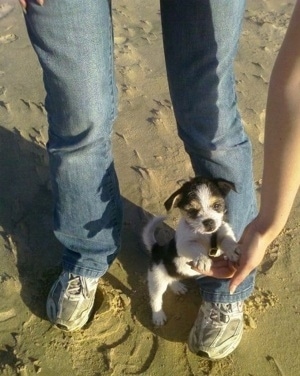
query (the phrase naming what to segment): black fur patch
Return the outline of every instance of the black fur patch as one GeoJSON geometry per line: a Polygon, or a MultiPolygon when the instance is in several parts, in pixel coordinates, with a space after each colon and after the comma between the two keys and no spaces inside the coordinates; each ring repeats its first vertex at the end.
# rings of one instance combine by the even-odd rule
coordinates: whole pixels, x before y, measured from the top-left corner
{"type": "Polygon", "coordinates": [[[178,256],[175,239],[173,237],[168,244],[162,245],[162,246],[156,243],[154,245],[152,249],[152,265],[157,263],[157,265],[162,262],[166,269],[169,275],[176,278],[182,277],[182,275],[177,272],[177,268],[174,262],[174,259],[178,257],[178,256]]]}
{"type": "MultiPolygon", "coordinates": [[[[197,177],[192,180],[184,184],[181,189],[181,194],[182,192],[181,198],[179,201],[177,205],[178,207],[183,209],[191,203],[189,202],[195,201],[193,200],[198,201],[198,197],[197,190],[201,185],[206,185],[210,191],[212,195],[212,196],[221,197],[223,198],[224,196],[223,192],[221,190],[215,182],[201,177],[197,177]]],[[[221,199],[220,198],[220,203],[223,203],[221,199]]],[[[224,208],[220,208],[220,212],[222,209],[224,208]]]]}
{"type": "Polygon", "coordinates": [[[199,176],[197,176],[189,181],[184,183],[181,188],[174,192],[166,201],[164,205],[167,211],[174,207],[178,207],[183,209],[190,204],[194,200],[198,201],[197,193],[197,188],[202,185],[206,185],[211,192],[212,196],[221,197],[224,199],[230,190],[236,191],[234,183],[228,181],[223,179],[209,179],[199,176]]]}

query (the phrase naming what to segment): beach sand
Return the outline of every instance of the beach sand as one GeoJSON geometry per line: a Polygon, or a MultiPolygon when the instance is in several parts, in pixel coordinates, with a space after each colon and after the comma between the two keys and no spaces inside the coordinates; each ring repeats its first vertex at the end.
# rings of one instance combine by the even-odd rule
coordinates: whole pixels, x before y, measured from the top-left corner
{"type": "MultiPolygon", "coordinates": [[[[165,310],[168,316],[168,323],[162,328],[153,328],[146,283],[147,257],[143,252],[140,237],[142,226],[152,214],[164,214],[163,202],[183,181],[193,175],[189,160],[177,135],[165,72],[158,1],[134,0],[113,1],[116,72],[120,97],[119,114],[113,133],[114,154],[125,210],[122,250],[117,260],[99,284],[93,318],[82,331],[69,334],[52,328],[45,315],[45,301],[50,287],[60,272],[61,246],[52,234],[51,197],[46,152],[47,126],[41,68],[29,42],[20,8],[16,0],[0,0],[0,250],[0,375],[81,376],[134,375],[169,376],[173,375],[248,376],[299,376],[300,314],[300,239],[299,226],[300,202],[298,198],[285,229],[270,247],[258,272],[255,291],[246,304],[244,336],[238,349],[224,360],[213,362],[199,358],[188,351],[186,341],[201,301],[195,281],[188,281],[189,291],[185,296],[178,297],[168,292],[165,301],[165,310]]],[[[252,141],[255,179],[258,199],[261,182],[265,108],[268,83],[272,66],[286,29],[295,0],[288,2],[276,0],[253,0],[248,2],[236,65],[236,80],[240,111],[247,131],[252,141]]],[[[170,237],[179,215],[175,212],[158,234],[163,239],[170,237]]]]}

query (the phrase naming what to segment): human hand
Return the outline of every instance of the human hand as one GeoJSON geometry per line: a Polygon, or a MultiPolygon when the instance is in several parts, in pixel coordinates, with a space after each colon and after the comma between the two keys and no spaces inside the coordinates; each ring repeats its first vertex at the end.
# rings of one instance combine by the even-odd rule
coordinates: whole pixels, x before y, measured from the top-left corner
{"type": "MultiPolygon", "coordinates": [[[[28,0],[19,0],[19,2],[23,10],[26,11],[27,5],[28,0]]],[[[42,7],[44,4],[44,0],[35,0],[37,4],[41,5],[42,7]]]]}
{"type": "Polygon", "coordinates": [[[234,265],[227,259],[222,256],[211,259],[212,260],[212,264],[210,269],[205,271],[198,268],[197,267],[194,263],[195,262],[189,262],[188,265],[194,270],[198,272],[203,275],[209,276],[220,279],[228,279],[232,277],[236,271],[236,269],[234,265]]]}
{"type": "Polygon", "coordinates": [[[271,235],[266,231],[264,231],[264,226],[257,217],[246,227],[239,243],[240,258],[238,262],[234,263],[230,261],[222,256],[213,259],[211,269],[206,271],[198,269],[193,262],[188,263],[193,270],[205,275],[220,279],[231,279],[229,287],[231,295],[236,289],[253,270],[258,267],[262,260],[269,245],[276,237],[275,232],[271,235]]]}
{"type": "Polygon", "coordinates": [[[260,222],[259,218],[256,218],[246,227],[242,236],[239,242],[240,254],[240,258],[238,262],[234,264],[236,270],[232,277],[230,283],[229,290],[232,295],[236,289],[253,270],[258,267],[263,259],[266,250],[268,246],[274,238],[267,235],[267,232],[263,231],[264,226],[260,222]]]}

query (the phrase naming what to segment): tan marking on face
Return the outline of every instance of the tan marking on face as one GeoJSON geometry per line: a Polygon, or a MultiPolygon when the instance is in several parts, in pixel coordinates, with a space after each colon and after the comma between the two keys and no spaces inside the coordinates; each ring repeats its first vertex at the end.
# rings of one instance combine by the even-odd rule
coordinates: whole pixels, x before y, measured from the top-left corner
{"type": "Polygon", "coordinates": [[[211,196],[209,202],[210,207],[217,211],[217,212],[221,212],[224,211],[224,200],[217,196],[211,196]]]}
{"type": "Polygon", "coordinates": [[[191,201],[183,208],[187,211],[191,209],[201,210],[201,205],[199,201],[197,200],[193,200],[191,201]]]}

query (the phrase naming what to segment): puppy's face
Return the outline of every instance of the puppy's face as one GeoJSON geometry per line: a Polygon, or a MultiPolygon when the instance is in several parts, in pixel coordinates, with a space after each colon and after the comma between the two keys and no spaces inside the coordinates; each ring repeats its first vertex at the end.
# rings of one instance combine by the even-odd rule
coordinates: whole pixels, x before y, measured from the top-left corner
{"type": "Polygon", "coordinates": [[[175,207],[179,208],[184,218],[195,231],[205,234],[213,233],[221,226],[225,212],[225,202],[224,198],[230,189],[235,189],[234,184],[221,179],[215,179],[211,180],[200,177],[197,177],[192,179],[171,195],[169,199],[165,202],[165,206],[168,211],[175,207]]]}

